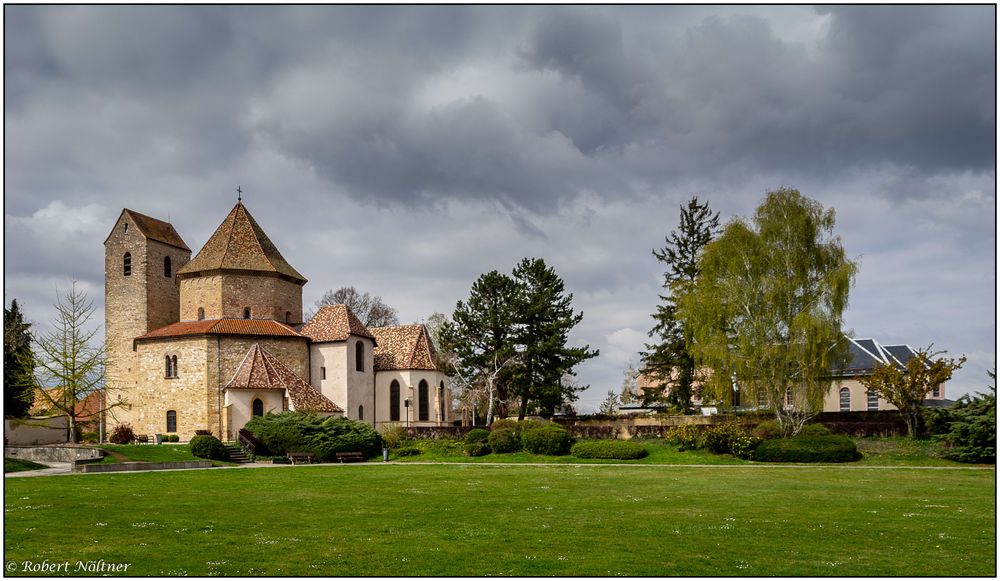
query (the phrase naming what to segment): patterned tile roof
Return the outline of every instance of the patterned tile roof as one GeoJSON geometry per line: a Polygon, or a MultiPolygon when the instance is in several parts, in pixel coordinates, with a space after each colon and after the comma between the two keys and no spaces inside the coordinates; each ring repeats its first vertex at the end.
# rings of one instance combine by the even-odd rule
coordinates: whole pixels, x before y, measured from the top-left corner
{"type": "Polygon", "coordinates": [[[246,335],[273,336],[303,337],[288,325],[272,320],[250,319],[213,319],[209,320],[179,322],[150,331],[143,335],[136,338],[138,340],[156,338],[211,334],[246,335]]]}
{"type": "Polygon", "coordinates": [[[277,273],[288,277],[302,284],[306,282],[305,278],[287,262],[241,202],[238,202],[196,256],[188,263],[178,270],[178,275],[223,269],[244,270],[277,273]]]}
{"type": "Polygon", "coordinates": [[[138,229],[141,234],[150,239],[185,250],[191,251],[170,223],[142,214],[126,208],[122,213],[129,216],[138,229]]]}
{"type": "Polygon", "coordinates": [[[375,339],[371,332],[361,322],[347,306],[342,304],[324,306],[298,331],[303,335],[308,337],[314,342],[321,342],[344,341],[351,335],[375,339]]]}
{"type": "Polygon", "coordinates": [[[434,359],[435,350],[424,325],[412,325],[381,327],[373,327],[369,330],[375,335],[376,345],[374,352],[375,370],[398,370],[405,369],[436,370],[434,359]]]}
{"type": "Polygon", "coordinates": [[[298,376],[277,358],[258,344],[253,344],[225,389],[251,389],[284,390],[289,398],[290,408],[296,411],[331,412],[343,412],[342,409],[298,376]]]}

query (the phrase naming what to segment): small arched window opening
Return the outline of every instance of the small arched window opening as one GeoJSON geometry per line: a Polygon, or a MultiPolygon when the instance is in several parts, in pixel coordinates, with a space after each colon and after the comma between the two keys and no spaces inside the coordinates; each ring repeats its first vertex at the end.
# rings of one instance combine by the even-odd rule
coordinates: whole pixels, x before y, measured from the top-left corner
{"type": "Polygon", "coordinates": [[[197,312],[197,316],[198,320],[204,320],[205,316],[205,311],[203,307],[199,307],[197,312]]]}
{"type": "Polygon", "coordinates": [[[872,389],[867,392],[867,407],[868,411],[878,411],[879,407],[878,402],[878,393],[872,389]]]}
{"type": "Polygon", "coordinates": [[[392,380],[390,387],[390,400],[389,404],[390,414],[390,421],[400,421],[400,386],[397,380],[392,380]]]}
{"type": "Polygon", "coordinates": [[[127,233],[128,229],[128,224],[127,222],[123,224],[123,233],[127,233]]]}
{"type": "Polygon", "coordinates": [[[178,365],[177,356],[175,355],[171,357],[172,369],[172,377],[176,378],[177,376],[178,378],[178,365]]]}
{"type": "Polygon", "coordinates": [[[421,380],[418,389],[418,421],[429,421],[429,389],[428,384],[425,380],[421,380]]]}
{"type": "Polygon", "coordinates": [[[291,323],[291,313],[290,311],[286,311],[285,316],[285,322],[287,323],[291,323]]]}
{"type": "Polygon", "coordinates": [[[130,276],[132,271],[131,256],[130,252],[126,252],[123,257],[123,276],[130,276]]]}
{"type": "Polygon", "coordinates": [[[264,416],[264,408],[262,400],[257,398],[252,401],[252,416],[264,416]]]}
{"type": "Polygon", "coordinates": [[[168,410],[166,413],[166,432],[172,433],[177,431],[177,415],[175,410],[168,410]]]}
{"type": "Polygon", "coordinates": [[[358,420],[363,420],[364,418],[364,414],[363,405],[359,405],[358,410],[358,420]]]}
{"type": "Polygon", "coordinates": [[[164,258],[164,276],[168,278],[172,276],[172,267],[171,260],[169,256],[164,258]]]}
{"type": "Polygon", "coordinates": [[[356,371],[363,372],[365,368],[364,367],[364,359],[365,355],[364,344],[360,339],[356,344],[356,371]]]}
{"type": "Polygon", "coordinates": [[[251,308],[249,307],[244,307],[243,314],[243,319],[251,319],[251,308]]]}
{"type": "Polygon", "coordinates": [[[845,387],[840,389],[839,394],[840,412],[849,412],[851,409],[851,396],[849,388],[845,387]]]}
{"type": "Polygon", "coordinates": [[[171,359],[168,354],[165,358],[165,378],[172,378],[172,366],[171,359]]]}

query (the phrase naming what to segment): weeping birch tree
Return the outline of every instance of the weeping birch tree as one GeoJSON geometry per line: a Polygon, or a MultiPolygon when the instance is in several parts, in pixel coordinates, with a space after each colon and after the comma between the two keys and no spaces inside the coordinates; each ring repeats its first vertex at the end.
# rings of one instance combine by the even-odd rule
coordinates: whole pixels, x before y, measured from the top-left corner
{"type": "Polygon", "coordinates": [[[768,193],[750,223],[738,218],[729,223],[720,237],[705,247],[700,273],[694,282],[678,281],[672,289],[678,305],[678,317],[690,326],[691,353],[712,371],[705,388],[720,401],[732,403],[735,387],[743,403],[766,405],[774,414],[784,434],[795,434],[809,418],[822,410],[822,400],[832,384],[830,369],[847,359],[847,347],[841,328],[849,293],[858,265],[847,258],[839,238],[833,235],[836,214],[793,189],[784,188],[768,193]]]}

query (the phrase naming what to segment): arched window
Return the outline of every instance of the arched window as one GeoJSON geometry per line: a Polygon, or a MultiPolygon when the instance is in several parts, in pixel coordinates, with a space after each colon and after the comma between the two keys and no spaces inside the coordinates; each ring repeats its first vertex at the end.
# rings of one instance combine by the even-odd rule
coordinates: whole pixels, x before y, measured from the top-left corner
{"type": "Polygon", "coordinates": [[[262,400],[257,398],[252,401],[252,416],[264,416],[264,408],[262,400]]]}
{"type": "Polygon", "coordinates": [[[168,278],[172,276],[172,269],[171,260],[169,256],[164,258],[164,276],[168,278]]]}
{"type": "Polygon", "coordinates": [[[867,393],[867,407],[868,411],[878,411],[879,407],[878,402],[878,392],[870,389],[867,393]]]}
{"type": "Polygon", "coordinates": [[[447,420],[446,416],[445,395],[445,390],[444,383],[443,380],[440,384],[438,392],[439,410],[439,421],[443,422],[447,420]]]}
{"type": "Polygon", "coordinates": [[[123,233],[127,233],[128,229],[128,224],[127,222],[123,224],[123,233]]]}
{"type": "Polygon", "coordinates": [[[849,412],[851,409],[851,396],[849,388],[845,387],[842,387],[839,392],[840,412],[849,412]]]}
{"type": "Polygon", "coordinates": [[[359,405],[358,410],[358,420],[363,420],[364,418],[364,414],[363,405],[359,405]]]}
{"type": "Polygon", "coordinates": [[[243,314],[243,319],[251,319],[251,308],[249,307],[244,307],[243,314]]]}
{"type": "Polygon", "coordinates": [[[132,268],[131,261],[131,255],[129,252],[125,252],[123,259],[123,276],[130,276],[132,268]]]}
{"type": "Polygon", "coordinates": [[[172,378],[172,364],[171,359],[168,354],[165,358],[165,378],[172,378]]]}
{"type": "Polygon", "coordinates": [[[421,380],[418,389],[418,421],[428,421],[429,417],[429,391],[428,384],[425,380],[421,380]]]}
{"type": "Polygon", "coordinates": [[[285,316],[285,321],[286,323],[290,323],[291,321],[291,313],[290,311],[286,311],[285,316]]]}
{"type": "Polygon", "coordinates": [[[400,386],[397,380],[392,380],[390,387],[389,409],[390,411],[390,421],[400,421],[400,386]]]}
{"type": "Polygon", "coordinates": [[[364,370],[364,362],[365,354],[364,343],[359,340],[356,344],[356,371],[363,372],[364,370]]]}
{"type": "Polygon", "coordinates": [[[178,371],[177,356],[175,355],[171,357],[172,369],[172,377],[176,378],[177,376],[178,378],[178,371]]]}
{"type": "Polygon", "coordinates": [[[197,316],[198,320],[204,320],[205,316],[205,311],[203,307],[199,307],[197,312],[197,316]]]}
{"type": "Polygon", "coordinates": [[[166,432],[171,433],[177,431],[177,416],[176,411],[172,410],[168,410],[166,413],[166,432]]]}

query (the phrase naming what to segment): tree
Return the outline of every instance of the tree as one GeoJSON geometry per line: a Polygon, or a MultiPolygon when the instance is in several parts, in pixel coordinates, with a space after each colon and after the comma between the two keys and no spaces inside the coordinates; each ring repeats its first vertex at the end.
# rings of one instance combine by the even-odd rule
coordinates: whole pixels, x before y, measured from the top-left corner
{"type": "Polygon", "coordinates": [[[734,381],[745,401],[763,401],[773,412],[784,434],[795,434],[809,418],[822,409],[822,401],[832,382],[829,370],[847,359],[847,342],[842,340],[841,325],[857,266],[847,258],[839,238],[832,235],[836,215],[793,189],[784,188],[769,193],[755,212],[752,225],[738,218],[729,222],[721,236],[706,246],[701,261],[701,271],[693,283],[681,278],[670,287],[677,304],[676,316],[690,332],[689,345],[692,354],[712,370],[703,388],[723,402],[732,402],[734,381]],[[785,406],[789,391],[796,405],[785,406]]]}
{"type": "Polygon", "coordinates": [[[644,390],[644,405],[652,405],[663,400],[662,393],[670,386],[667,403],[676,410],[686,412],[691,411],[696,362],[688,346],[690,334],[677,317],[677,309],[672,289],[680,284],[687,286],[695,282],[700,271],[700,260],[703,249],[719,231],[719,213],[712,214],[707,202],[700,204],[697,197],[692,197],[686,207],[681,206],[680,231],[673,231],[665,240],[665,246],[660,250],[653,249],[653,256],[666,265],[663,287],[667,293],[659,295],[662,302],[652,316],[656,323],[649,333],[650,338],[659,338],[658,343],[646,344],[647,351],[643,353],[643,367],[648,376],[659,382],[653,388],[644,390]]]}
{"type": "Polygon", "coordinates": [[[598,411],[599,415],[613,416],[617,416],[620,403],[619,395],[612,390],[609,390],[606,397],[599,406],[598,411]]]}
{"type": "MultiPolygon", "coordinates": [[[[76,441],[76,424],[93,418],[101,412],[80,409],[79,403],[88,395],[101,389],[104,383],[104,349],[102,343],[93,341],[101,327],[87,328],[94,311],[93,302],[88,299],[86,293],[77,289],[75,282],[70,291],[58,297],[55,306],[57,312],[53,320],[51,332],[33,337],[37,364],[34,384],[38,387],[36,392],[50,408],[68,417],[69,441],[76,441]]],[[[105,394],[105,411],[126,404],[119,394],[118,400],[109,405],[105,394]]]]}
{"type": "Polygon", "coordinates": [[[314,305],[314,309],[307,315],[306,320],[310,319],[320,308],[327,305],[344,304],[353,312],[366,327],[376,327],[398,325],[397,311],[383,302],[381,296],[372,296],[367,292],[361,293],[352,286],[345,286],[334,291],[328,290],[314,305]]]}
{"type": "Polygon", "coordinates": [[[31,345],[31,324],[24,321],[18,302],[14,298],[9,308],[4,308],[4,412],[6,417],[17,418],[27,417],[35,397],[33,376],[35,363],[31,345]]]}
{"type": "Polygon", "coordinates": [[[895,365],[876,365],[871,376],[860,378],[860,383],[869,389],[878,393],[887,401],[897,407],[906,424],[908,435],[915,439],[919,433],[923,416],[923,402],[933,389],[951,378],[954,371],[960,368],[967,359],[963,356],[957,359],[939,357],[945,351],[931,352],[931,346],[918,350],[916,355],[907,361],[905,370],[895,365]]]}
{"type": "Polygon", "coordinates": [[[511,307],[519,302],[520,288],[512,278],[495,270],[480,276],[472,287],[467,301],[458,301],[451,322],[442,323],[440,334],[443,350],[455,354],[447,369],[461,379],[463,390],[485,390],[487,424],[491,423],[495,412],[506,418],[508,414],[508,386],[514,365],[520,356],[517,346],[515,310],[511,307]]]}
{"type": "Polygon", "coordinates": [[[563,280],[541,259],[524,258],[514,269],[512,274],[519,288],[520,301],[514,304],[517,327],[516,341],[522,354],[520,364],[515,371],[512,383],[513,392],[520,397],[518,419],[523,420],[529,409],[529,404],[534,403],[535,411],[549,418],[564,399],[575,400],[575,393],[568,388],[579,389],[574,384],[561,382],[564,375],[574,375],[573,369],[580,363],[599,354],[599,350],[590,350],[589,345],[571,347],[567,346],[569,333],[582,319],[583,313],[574,313],[572,306],[573,293],[566,294],[563,280]]]}
{"type": "Polygon", "coordinates": [[[995,383],[996,377],[995,370],[987,372],[994,384],[988,386],[989,394],[978,393],[976,398],[965,394],[951,409],[939,410],[946,413],[948,417],[947,431],[939,438],[951,447],[943,454],[947,458],[961,462],[978,463],[996,463],[996,390],[995,383]]]}
{"type": "Polygon", "coordinates": [[[638,373],[630,360],[627,366],[623,373],[623,380],[620,397],[621,404],[632,404],[639,401],[637,394],[637,379],[638,373]]]}

